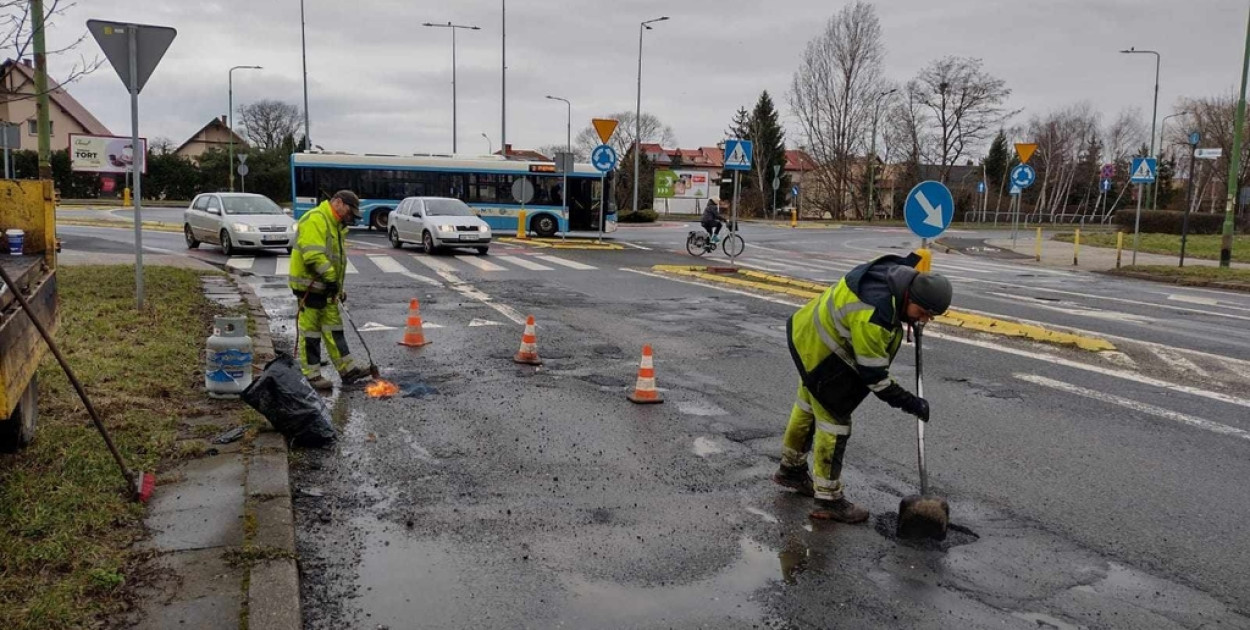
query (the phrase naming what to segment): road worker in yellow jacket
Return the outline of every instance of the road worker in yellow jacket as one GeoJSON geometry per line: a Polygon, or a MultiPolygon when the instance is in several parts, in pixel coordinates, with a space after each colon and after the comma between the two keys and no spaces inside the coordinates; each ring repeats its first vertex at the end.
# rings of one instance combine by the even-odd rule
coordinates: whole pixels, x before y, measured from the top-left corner
{"type": "Polygon", "coordinates": [[[817,507],[810,517],[850,523],[864,522],[870,513],[845,499],[840,478],[843,458],[851,432],[851,414],[870,392],[890,405],[928,422],[929,402],[904,389],[890,377],[889,369],[902,341],[904,324],[922,324],[947,310],[954,294],[949,280],[937,274],[917,272],[920,255],[885,256],[854,268],[843,279],[796,312],[787,323],[789,350],[802,379],[784,438],[782,464],[773,478],[776,483],[814,497],[817,507]],[[812,476],[808,474],[807,451],[813,452],[812,476]]]}
{"type": "Polygon", "coordinates": [[[321,350],[324,345],[344,384],[351,383],[369,375],[369,370],[357,364],[351,357],[344,332],[344,326],[339,304],[346,297],[343,286],[346,270],[345,239],[347,227],[360,219],[359,198],[351,190],[342,190],[302,216],[297,225],[297,237],[290,261],[289,285],[299,302],[297,352],[303,373],[315,388],[325,390],[333,389],[333,383],[321,374],[321,350]]]}

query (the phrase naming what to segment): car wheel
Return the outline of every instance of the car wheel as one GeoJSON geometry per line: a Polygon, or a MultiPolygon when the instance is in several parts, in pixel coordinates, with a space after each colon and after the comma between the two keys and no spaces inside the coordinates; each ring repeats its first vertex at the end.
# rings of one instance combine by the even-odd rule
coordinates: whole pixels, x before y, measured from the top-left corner
{"type": "Polygon", "coordinates": [[[393,227],[391,227],[388,234],[390,243],[393,248],[398,249],[403,249],[403,242],[400,240],[397,229],[393,227]]]}
{"type": "Polygon", "coordinates": [[[533,219],[531,226],[538,235],[545,238],[549,238],[555,235],[558,229],[558,224],[553,216],[547,214],[543,214],[533,219]]]}
{"type": "Polygon", "coordinates": [[[288,255],[292,254],[293,250],[293,247],[289,247],[285,248],[288,255]]]}
{"type": "Polygon", "coordinates": [[[478,255],[487,255],[489,251],[489,247],[477,247],[476,250],[478,255]]]}
{"type": "Polygon", "coordinates": [[[192,230],[189,224],[184,224],[184,235],[186,243],[187,249],[196,249],[201,243],[195,238],[192,230]]]}
{"type": "Polygon", "coordinates": [[[372,212],[370,219],[370,227],[378,230],[379,231],[386,232],[389,225],[389,218],[390,210],[380,209],[372,212]]]}
{"type": "Polygon", "coordinates": [[[226,230],[222,230],[220,234],[220,247],[222,254],[228,257],[232,256],[234,252],[234,248],[229,234],[226,230]]]}
{"type": "Polygon", "coordinates": [[[423,250],[427,255],[431,255],[435,253],[436,249],[433,238],[430,232],[427,231],[423,233],[422,242],[423,250]]]}

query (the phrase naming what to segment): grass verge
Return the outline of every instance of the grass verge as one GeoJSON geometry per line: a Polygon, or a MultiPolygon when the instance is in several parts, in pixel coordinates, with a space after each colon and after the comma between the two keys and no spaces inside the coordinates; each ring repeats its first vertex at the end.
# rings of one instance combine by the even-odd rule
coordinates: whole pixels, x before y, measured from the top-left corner
{"type": "MultiPolygon", "coordinates": [[[[1218,260],[1221,247],[1221,235],[1189,235],[1186,244],[1186,258],[1218,260]]],[[[1180,235],[1144,233],[1140,235],[1139,251],[1150,253],[1179,256],[1180,248],[1180,235]]],[[[1117,245],[1115,232],[1095,232],[1087,233],[1083,231],[1081,239],[1082,245],[1113,248],[1117,245]]],[[[1235,235],[1232,253],[1234,261],[1250,263],[1250,235],[1235,235]]],[[[1055,241],[1072,242],[1074,234],[1069,231],[1052,236],[1055,241]]],[[[1126,234],[1124,238],[1124,246],[1127,250],[1132,248],[1132,234],[1126,234]]]]}
{"type": "Polygon", "coordinates": [[[1185,267],[1138,265],[1109,271],[1109,273],[1195,286],[1215,286],[1250,291],[1250,269],[1232,268],[1227,269],[1213,266],[1189,266],[1185,267]]]}
{"type": "MultiPolygon", "coordinates": [[[[143,533],[144,507],[128,500],[122,477],[60,368],[49,354],[39,369],[39,426],[35,442],[20,454],[0,456],[0,629],[49,629],[93,627],[126,610],[142,552],[130,548],[143,533]]],[[[154,471],[164,461],[180,456],[177,440],[180,418],[205,413],[200,349],[215,308],[202,294],[199,271],[149,266],[145,276],[150,308],[141,314],[134,309],[133,266],[60,267],[61,322],[58,343],[101,414],[123,456],[134,470],[154,471]]]]}

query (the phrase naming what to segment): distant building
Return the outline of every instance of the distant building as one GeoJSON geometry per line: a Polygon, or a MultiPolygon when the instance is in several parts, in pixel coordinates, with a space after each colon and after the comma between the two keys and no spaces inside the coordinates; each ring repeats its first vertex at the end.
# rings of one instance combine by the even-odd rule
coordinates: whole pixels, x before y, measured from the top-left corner
{"type": "MultiPolygon", "coordinates": [[[[0,65],[0,124],[16,124],[22,127],[20,135],[20,149],[38,150],[38,135],[36,109],[37,103],[34,70],[29,60],[15,61],[11,59],[0,65]]],[[[48,84],[50,133],[52,150],[69,149],[69,134],[113,135],[108,129],[62,87],[49,77],[48,84]]]]}
{"type": "Polygon", "coordinates": [[[214,148],[224,151],[228,150],[231,136],[233,135],[235,151],[245,150],[250,147],[246,140],[230,129],[224,115],[210,121],[177,148],[174,153],[198,163],[203,154],[214,148]]]}
{"type": "Polygon", "coordinates": [[[511,144],[507,144],[501,151],[496,151],[493,155],[503,155],[507,160],[522,161],[529,161],[550,162],[554,161],[553,158],[536,151],[521,149],[514,149],[511,144]]]}

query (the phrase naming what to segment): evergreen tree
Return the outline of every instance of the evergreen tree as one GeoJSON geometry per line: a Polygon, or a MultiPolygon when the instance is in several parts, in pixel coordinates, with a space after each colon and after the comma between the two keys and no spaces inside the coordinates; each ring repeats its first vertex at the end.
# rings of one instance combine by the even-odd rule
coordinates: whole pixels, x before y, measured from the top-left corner
{"type": "Polygon", "coordinates": [[[769,214],[774,214],[772,181],[774,177],[774,166],[782,167],[779,173],[780,184],[776,194],[777,207],[784,206],[790,189],[790,177],[785,171],[786,162],[784,129],[780,125],[778,113],[770,96],[767,91],[763,90],[751,115],[749,139],[753,141],[753,173],[758,190],[765,201],[769,214]]]}
{"type": "Polygon", "coordinates": [[[982,161],[985,171],[988,187],[992,190],[996,190],[1002,183],[1007,175],[1012,156],[1012,150],[1008,145],[1004,130],[1000,129],[991,144],[987,155],[982,161]]]}
{"type": "MultiPolygon", "coordinates": [[[[726,138],[751,140],[752,136],[751,114],[744,108],[740,107],[735,114],[730,126],[726,131],[726,138]]],[[[740,188],[744,191],[755,189],[754,171],[737,171],[739,174],[740,188]]],[[[727,200],[732,199],[733,189],[732,184],[722,184],[721,197],[727,200]]],[[[720,180],[732,182],[735,170],[724,169],[720,180]]],[[[743,209],[740,203],[739,210],[743,209]]]]}
{"type": "Polygon", "coordinates": [[[1088,206],[1092,206],[1096,202],[1099,192],[1102,145],[1096,135],[1091,135],[1079,156],[1076,168],[1076,173],[1066,205],[1077,206],[1084,203],[1088,206]]]}

